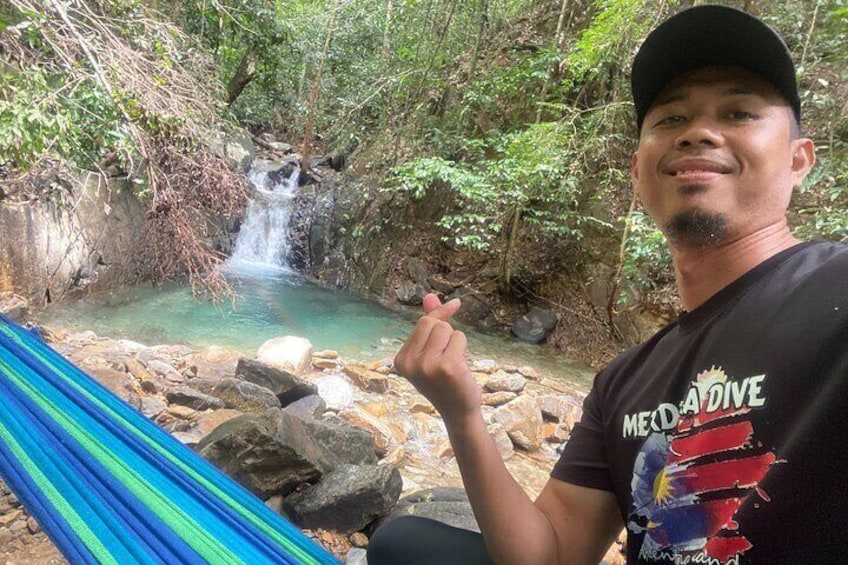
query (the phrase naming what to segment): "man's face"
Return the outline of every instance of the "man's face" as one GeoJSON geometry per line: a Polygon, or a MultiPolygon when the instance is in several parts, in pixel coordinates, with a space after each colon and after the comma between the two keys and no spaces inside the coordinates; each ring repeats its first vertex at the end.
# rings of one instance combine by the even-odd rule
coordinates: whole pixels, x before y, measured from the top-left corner
{"type": "Polygon", "coordinates": [[[814,162],[812,141],[795,137],[793,112],[775,89],[756,75],[740,69],[708,68],[683,75],[664,89],[646,115],[631,170],[632,183],[645,208],[675,247],[705,247],[730,242],[772,225],[785,222],[785,214],[793,189],[799,186],[814,162]]]}

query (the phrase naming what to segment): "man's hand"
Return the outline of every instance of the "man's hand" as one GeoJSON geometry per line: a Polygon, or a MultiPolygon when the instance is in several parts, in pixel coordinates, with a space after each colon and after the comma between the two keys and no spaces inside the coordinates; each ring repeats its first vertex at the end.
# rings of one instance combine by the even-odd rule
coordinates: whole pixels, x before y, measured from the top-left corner
{"type": "Polygon", "coordinates": [[[462,306],[458,298],[442,304],[435,294],[429,294],[424,297],[423,304],[425,315],[421,317],[394,360],[395,371],[409,380],[438,410],[447,425],[460,424],[468,417],[479,413],[481,402],[481,390],[471,373],[466,360],[467,340],[463,332],[454,330],[448,321],[462,306]]]}

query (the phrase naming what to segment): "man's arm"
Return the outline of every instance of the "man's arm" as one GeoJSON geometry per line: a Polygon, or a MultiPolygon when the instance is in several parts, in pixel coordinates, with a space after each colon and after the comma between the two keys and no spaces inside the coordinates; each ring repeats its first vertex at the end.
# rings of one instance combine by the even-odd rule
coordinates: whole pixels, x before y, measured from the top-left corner
{"type": "Polygon", "coordinates": [[[465,357],[467,344],[464,334],[453,329],[447,321],[460,308],[459,300],[442,305],[434,295],[427,295],[424,304],[426,315],[421,318],[394,361],[396,369],[413,383],[433,404],[443,417],[470,501],[491,557],[497,562],[511,564],[596,564],[622,526],[614,495],[608,492],[581,487],[556,480],[550,480],[534,505],[506,468],[487,429],[481,413],[481,391],[469,368],[465,357]]]}

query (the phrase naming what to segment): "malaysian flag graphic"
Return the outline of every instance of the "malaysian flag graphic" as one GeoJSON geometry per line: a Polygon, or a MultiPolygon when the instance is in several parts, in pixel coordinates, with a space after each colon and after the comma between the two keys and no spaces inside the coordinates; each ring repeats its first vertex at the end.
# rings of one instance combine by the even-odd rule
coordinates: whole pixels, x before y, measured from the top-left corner
{"type": "Polygon", "coordinates": [[[676,426],[671,430],[652,433],[645,441],[635,461],[632,482],[633,510],[629,518],[628,529],[633,534],[645,534],[639,558],[677,560],[689,557],[699,563],[728,564],[752,547],[734,518],[741,504],[753,494],[768,502],[767,496],[758,485],[776,460],[774,452],[766,451],[754,443],[754,430],[750,421],[750,407],[728,402],[711,407],[709,391],[722,387],[731,391],[726,374],[720,369],[714,368],[699,374],[694,384],[700,401],[698,409],[680,415],[676,426]]]}

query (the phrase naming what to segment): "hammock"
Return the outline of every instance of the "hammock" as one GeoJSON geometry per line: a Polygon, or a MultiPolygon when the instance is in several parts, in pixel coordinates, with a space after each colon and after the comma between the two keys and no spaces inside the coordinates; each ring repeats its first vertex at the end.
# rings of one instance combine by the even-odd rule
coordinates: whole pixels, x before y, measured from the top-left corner
{"type": "Polygon", "coordinates": [[[51,349],[37,336],[0,314],[0,475],[71,563],[244,564],[338,564],[335,558],[242,487],[164,431],[51,349]]]}

